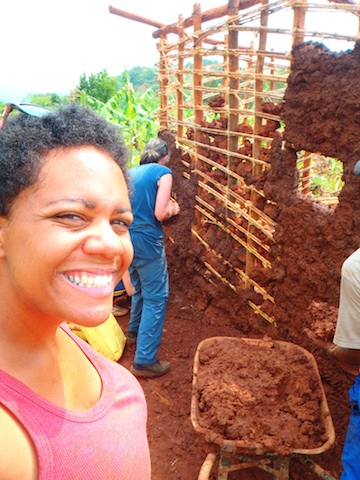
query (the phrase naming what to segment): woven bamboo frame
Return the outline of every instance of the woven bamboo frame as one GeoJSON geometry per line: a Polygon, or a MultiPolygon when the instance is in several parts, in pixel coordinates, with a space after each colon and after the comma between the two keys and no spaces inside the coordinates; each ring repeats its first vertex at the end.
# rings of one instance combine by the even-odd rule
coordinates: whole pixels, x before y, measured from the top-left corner
{"type": "MultiPolygon", "coordinates": [[[[177,144],[183,155],[184,177],[196,177],[198,185],[195,208],[197,221],[192,230],[195,241],[202,244],[206,253],[204,265],[217,278],[234,290],[253,289],[263,300],[248,301],[250,307],[269,322],[274,322],[271,306],[274,302],[272,293],[256,279],[255,271],[271,269],[271,252],[275,223],[267,212],[271,208],[262,191],[261,176],[270,170],[269,157],[273,138],[281,134],[280,109],[291,64],[291,49],[294,44],[308,40],[326,43],[344,43],[342,50],[351,48],[359,38],[360,6],[347,3],[331,3],[321,0],[310,2],[302,1],[230,0],[227,5],[202,13],[200,4],[195,4],[192,16],[185,19],[180,15],[177,22],[171,25],[158,25],[140,19],[159,28],[152,36],[158,39],[161,108],[159,114],[160,128],[176,132],[177,144]],[[331,31],[327,22],[322,21],[324,15],[345,15],[352,23],[347,23],[347,34],[331,31]],[[320,19],[315,25],[327,27],[328,31],[314,30],[306,23],[309,16],[320,19]],[[220,249],[225,240],[232,246],[230,257],[220,249]],[[170,34],[175,34],[175,41],[170,41],[170,34]]],[[[306,152],[299,189],[305,193],[309,191],[310,152],[306,152]]]]}

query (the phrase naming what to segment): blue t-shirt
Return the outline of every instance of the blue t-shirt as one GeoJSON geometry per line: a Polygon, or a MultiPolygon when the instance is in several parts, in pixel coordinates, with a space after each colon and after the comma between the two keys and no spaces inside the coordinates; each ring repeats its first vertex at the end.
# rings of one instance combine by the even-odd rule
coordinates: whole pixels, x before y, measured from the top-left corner
{"type": "Polygon", "coordinates": [[[173,174],[168,167],[154,163],[134,167],[129,171],[130,177],[130,199],[134,217],[134,221],[130,227],[130,234],[134,249],[134,257],[144,259],[152,259],[160,257],[164,254],[164,249],[162,223],[157,220],[154,213],[159,180],[164,174],[173,174]]]}

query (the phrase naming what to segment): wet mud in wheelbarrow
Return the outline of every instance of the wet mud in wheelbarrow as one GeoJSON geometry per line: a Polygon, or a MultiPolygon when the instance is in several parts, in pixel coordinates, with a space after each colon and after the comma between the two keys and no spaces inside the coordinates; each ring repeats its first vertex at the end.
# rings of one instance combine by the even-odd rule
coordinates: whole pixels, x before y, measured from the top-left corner
{"type": "MultiPolygon", "coordinates": [[[[294,344],[268,339],[260,339],[215,337],[204,340],[199,344],[194,361],[194,369],[191,418],[195,431],[204,436],[207,442],[219,445],[220,459],[219,478],[229,478],[231,455],[238,455],[237,465],[241,457],[241,469],[247,468],[247,463],[252,464],[273,474],[268,478],[281,479],[288,479],[289,464],[291,460],[307,461],[310,468],[320,474],[320,478],[333,478],[317,466],[312,458],[330,448],[335,440],[335,432],[315,359],[308,351],[294,344]],[[271,465],[274,461],[276,465],[275,471],[271,465]]],[[[210,477],[204,474],[198,477],[204,479],[210,477]]]]}

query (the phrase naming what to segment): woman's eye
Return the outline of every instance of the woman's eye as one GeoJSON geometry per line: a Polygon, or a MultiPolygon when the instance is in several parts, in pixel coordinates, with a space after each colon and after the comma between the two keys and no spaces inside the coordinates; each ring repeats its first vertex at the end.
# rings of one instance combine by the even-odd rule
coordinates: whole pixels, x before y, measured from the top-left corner
{"type": "Polygon", "coordinates": [[[76,222],[85,220],[83,218],[83,217],[77,214],[73,213],[65,213],[63,214],[59,214],[54,217],[60,220],[76,222]]]}
{"type": "Polygon", "coordinates": [[[128,222],[125,221],[121,219],[116,219],[112,221],[112,224],[114,228],[123,230],[127,230],[129,226],[128,222]]]}

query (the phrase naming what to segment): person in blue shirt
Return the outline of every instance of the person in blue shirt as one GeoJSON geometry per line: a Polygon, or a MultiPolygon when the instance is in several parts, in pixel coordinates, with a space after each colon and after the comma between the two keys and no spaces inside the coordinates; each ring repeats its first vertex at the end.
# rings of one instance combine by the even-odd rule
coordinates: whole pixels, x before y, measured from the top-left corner
{"type": "Polygon", "coordinates": [[[127,337],[129,343],[136,343],[136,349],[134,361],[130,368],[131,372],[138,377],[154,377],[166,374],[170,368],[170,363],[166,361],[159,361],[156,356],[161,342],[169,291],[167,264],[163,237],[162,222],[180,213],[180,206],[171,197],[173,178],[172,172],[166,165],[169,159],[168,145],[159,137],[148,142],[141,157],[139,166],[130,169],[130,198],[134,219],[129,229],[134,249],[134,257],[129,269],[133,291],[127,337]]]}

